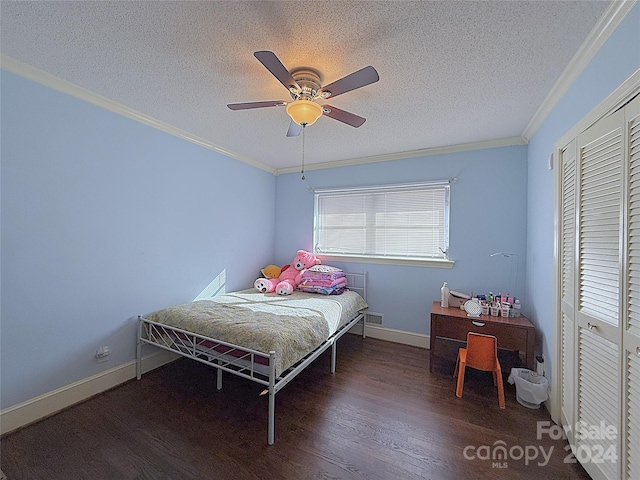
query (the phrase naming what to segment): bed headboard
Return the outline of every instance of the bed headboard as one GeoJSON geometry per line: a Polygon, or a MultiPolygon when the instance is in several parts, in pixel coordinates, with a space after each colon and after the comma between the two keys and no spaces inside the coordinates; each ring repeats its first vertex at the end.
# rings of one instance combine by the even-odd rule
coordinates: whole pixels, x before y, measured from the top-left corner
{"type": "Polygon", "coordinates": [[[366,294],[367,292],[367,273],[353,273],[345,272],[345,276],[347,277],[347,288],[360,294],[366,302],[367,298],[366,294]]]}

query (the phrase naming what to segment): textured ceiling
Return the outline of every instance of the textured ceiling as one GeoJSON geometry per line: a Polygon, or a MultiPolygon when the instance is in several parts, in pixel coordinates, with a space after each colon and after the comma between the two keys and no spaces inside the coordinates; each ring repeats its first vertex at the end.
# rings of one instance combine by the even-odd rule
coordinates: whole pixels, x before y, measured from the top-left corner
{"type": "Polygon", "coordinates": [[[1,53],[190,133],[241,158],[246,158],[275,170],[300,165],[303,137],[286,138],[289,119],[283,106],[231,112],[226,103],[266,100],[291,100],[281,83],[252,55],[256,50],[272,50],[288,69],[309,65],[322,72],[324,85],[370,64],[378,70],[380,81],[337,97],[330,104],[368,119],[357,129],[323,116],[305,131],[305,160],[307,164],[331,162],[521,136],[549,91],[611,2],[603,1],[314,1],[112,2],[108,1],[20,2],[1,1],[1,53]]]}

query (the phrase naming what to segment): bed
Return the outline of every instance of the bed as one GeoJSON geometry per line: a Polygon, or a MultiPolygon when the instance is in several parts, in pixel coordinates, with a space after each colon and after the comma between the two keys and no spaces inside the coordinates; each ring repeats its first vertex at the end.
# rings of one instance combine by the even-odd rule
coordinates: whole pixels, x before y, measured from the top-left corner
{"type": "Polygon", "coordinates": [[[366,274],[346,273],[349,289],[339,295],[324,295],[296,291],[290,296],[260,293],[253,289],[229,293],[160,310],[146,316],[139,316],[137,339],[137,380],[141,378],[142,345],[149,344],[214,367],[217,371],[217,389],[222,389],[222,372],[230,373],[266,386],[261,394],[268,394],[268,445],[275,442],[275,395],[323,352],[331,348],[331,373],[336,372],[336,341],[358,322],[362,322],[362,336],[365,338],[366,274]]]}

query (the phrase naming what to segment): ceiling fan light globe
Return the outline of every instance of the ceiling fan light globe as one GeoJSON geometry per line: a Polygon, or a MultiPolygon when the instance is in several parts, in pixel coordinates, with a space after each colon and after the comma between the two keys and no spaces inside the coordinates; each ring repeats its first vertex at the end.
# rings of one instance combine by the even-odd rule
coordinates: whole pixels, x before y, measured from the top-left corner
{"type": "Polygon", "coordinates": [[[300,99],[288,104],[286,108],[287,113],[295,123],[306,126],[311,125],[323,114],[323,107],[312,101],[300,99]]]}

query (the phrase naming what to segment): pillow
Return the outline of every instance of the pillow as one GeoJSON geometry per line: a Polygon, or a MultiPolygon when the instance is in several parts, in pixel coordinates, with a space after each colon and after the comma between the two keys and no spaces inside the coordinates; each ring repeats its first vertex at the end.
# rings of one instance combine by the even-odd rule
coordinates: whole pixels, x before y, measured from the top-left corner
{"type": "Polygon", "coordinates": [[[321,265],[314,265],[307,270],[320,273],[333,273],[342,272],[342,270],[336,267],[331,266],[327,265],[323,265],[319,264],[321,265]]]}

